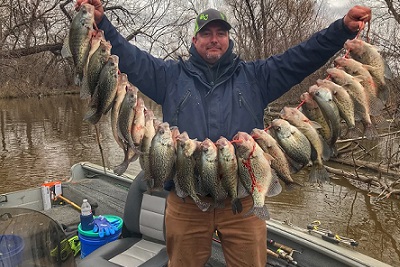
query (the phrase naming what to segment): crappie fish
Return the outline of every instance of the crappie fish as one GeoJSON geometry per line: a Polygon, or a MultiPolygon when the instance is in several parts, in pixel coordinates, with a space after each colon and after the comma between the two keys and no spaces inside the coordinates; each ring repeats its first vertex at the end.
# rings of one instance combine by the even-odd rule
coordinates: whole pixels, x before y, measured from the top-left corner
{"type": "Polygon", "coordinates": [[[239,176],[241,182],[253,199],[253,207],[244,215],[247,216],[253,214],[263,220],[267,220],[271,218],[267,207],[265,203],[265,198],[268,192],[272,195],[276,195],[280,193],[282,189],[278,181],[274,181],[270,165],[271,160],[273,160],[272,156],[264,152],[261,148],[249,134],[244,132],[239,132],[233,137],[233,141],[236,147],[236,154],[238,162],[239,176]]]}
{"type": "MultiPolygon", "coordinates": [[[[114,174],[120,175],[124,173],[128,167],[131,162],[136,161],[140,154],[137,148],[133,146],[131,146],[133,143],[130,132],[131,126],[133,121],[134,111],[134,107],[136,106],[137,98],[137,88],[128,82],[127,82],[125,87],[126,89],[125,95],[120,105],[119,110],[116,121],[117,134],[116,138],[120,141],[120,145],[124,152],[124,159],[122,163],[114,168],[114,174]]],[[[117,100],[112,108],[118,109],[117,100]]],[[[116,114],[112,112],[112,118],[116,114]]],[[[122,76],[121,79],[125,79],[122,76]]]]}
{"type": "Polygon", "coordinates": [[[242,209],[242,205],[240,200],[238,197],[238,183],[239,179],[238,172],[238,165],[234,147],[225,137],[221,137],[217,140],[216,144],[218,151],[218,164],[219,172],[223,188],[224,188],[228,195],[232,200],[232,210],[233,214],[241,213],[242,209]]]}
{"type": "Polygon", "coordinates": [[[302,133],[297,128],[292,125],[287,121],[282,119],[274,119],[271,123],[271,127],[276,137],[278,142],[288,156],[295,161],[302,164],[304,168],[304,166],[312,166],[311,155],[311,145],[306,136],[302,133]]]}
{"type": "Polygon", "coordinates": [[[169,123],[164,122],[157,126],[155,137],[152,140],[150,150],[150,165],[151,177],[153,181],[150,191],[155,190],[159,190],[163,188],[165,181],[172,179],[175,171],[176,153],[176,141],[173,136],[169,123]]]}
{"type": "Polygon", "coordinates": [[[301,112],[297,108],[285,107],[280,112],[281,118],[287,121],[301,131],[307,138],[312,146],[312,151],[311,158],[313,162],[309,177],[309,181],[313,183],[319,181],[324,182],[329,181],[329,175],[324,166],[323,160],[329,160],[331,154],[331,150],[323,138],[319,134],[315,128],[321,126],[313,126],[313,123],[301,112]]]}
{"type": "Polygon", "coordinates": [[[135,114],[135,109],[137,102],[137,97],[138,89],[133,86],[127,86],[126,94],[121,104],[121,105],[118,117],[117,122],[118,137],[126,143],[129,147],[134,148],[135,146],[133,141],[131,132],[135,114]]]}
{"type": "Polygon", "coordinates": [[[342,68],[349,74],[357,78],[368,94],[369,103],[370,109],[370,114],[374,116],[380,115],[385,106],[383,101],[379,97],[380,92],[378,86],[371,75],[369,71],[365,68],[363,64],[353,59],[348,58],[339,57],[335,59],[335,63],[337,67],[342,68]]]}
{"type": "Polygon", "coordinates": [[[344,48],[350,51],[350,56],[354,59],[362,63],[366,69],[370,72],[373,78],[379,89],[379,98],[386,102],[389,96],[389,90],[386,84],[386,79],[392,79],[393,75],[388,65],[383,58],[376,47],[362,40],[357,39],[345,41],[344,48]]]}
{"type": "Polygon", "coordinates": [[[275,171],[277,175],[285,184],[288,189],[291,189],[301,185],[294,181],[291,175],[291,170],[293,169],[285,153],[278,143],[270,134],[263,130],[256,128],[252,130],[251,135],[258,145],[262,148],[265,153],[267,153],[273,157],[273,159],[271,162],[271,168],[275,171]]]}
{"type": "Polygon", "coordinates": [[[101,71],[98,83],[89,105],[90,109],[85,116],[85,120],[93,124],[97,124],[103,114],[106,114],[112,107],[116,95],[118,83],[118,65],[119,59],[117,55],[113,55],[108,58],[108,60],[106,64],[101,71]]]}
{"type": "Polygon", "coordinates": [[[145,131],[145,107],[144,100],[140,97],[138,97],[137,104],[135,108],[135,114],[134,121],[132,127],[133,127],[132,132],[132,138],[133,142],[136,147],[140,146],[140,144],[144,135],[145,131]]]}
{"type": "Polygon", "coordinates": [[[79,86],[82,82],[84,69],[87,62],[88,57],[90,48],[90,43],[91,37],[95,34],[93,29],[94,19],[94,6],[89,4],[82,4],[78,12],[74,17],[71,23],[67,40],[68,46],[65,50],[69,51],[71,54],[73,59],[75,70],[75,84],[79,86]]]}
{"type": "Polygon", "coordinates": [[[306,115],[306,117],[313,121],[317,123],[322,127],[318,129],[318,130],[324,139],[327,141],[331,139],[332,135],[331,129],[320,108],[317,102],[313,99],[312,95],[307,92],[306,92],[301,95],[300,99],[303,101],[303,105],[302,105],[300,110],[306,115]]]}
{"type": "Polygon", "coordinates": [[[146,177],[146,174],[150,174],[150,162],[149,155],[151,144],[151,142],[154,137],[156,132],[154,122],[156,118],[153,111],[149,109],[145,111],[145,129],[141,144],[140,145],[140,149],[141,153],[139,159],[140,165],[141,167],[144,171],[146,177]]]}
{"type": "Polygon", "coordinates": [[[92,56],[89,57],[87,66],[87,70],[84,77],[80,92],[80,97],[83,99],[92,96],[94,93],[99,80],[101,71],[111,54],[111,49],[112,47],[109,41],[106,41],[103,36],[98,48],[94,51],[92,56]]]}
{"type": "Polygon", "coordinates": [[[355,137],[359,135],[356,132],[356,127],[354,113],[354,103],[349,93],[341,86],[331,81],[326,79],[322,80],[323,79],[319,79],[315,82],[318,86],[327,88],[332,92],[333,100],[338,108],[341,119],[342,117],[345,121],[347,126],[347,131],[346,135],[350,137],[355,137]]]}
{"type": "Polygon", "coordinates": [[[118,84],[115,101],[112,107],[111,112],[111,127],[114,138],[119,146],[124,150],[126,146],[119,137],[118,134],[118,127],[117,125],[119,112],[123,101],[125,97],[126,93],[126,88],[128,83],[128,79],[126,74],[122,73],[118,75],[118,84]]]}
{"type": "Polygon", "coordinates": [[[198,197],[196,190],[197,178],[195,175],[195,168],[196,162],[193,155],[198,148],[197,142],[189,138],[187,132],[184,132],[176,137],[177,143],[176,175],[174,176],[175,188],[176,192],[179,197],[184,198],[190,196],[199,208],[199,210],[206,211],[210,208],[211,204],[203,201],[198,197]]]}
{"type": "Polygon", "coordinates": [[[336,142],[341,135],[340,116],[338,108],[333,100],[333,97],[331,92],[329,89],[315,85],[314,85],[309,88],[309,92],[313,98],[318,104],[323,114],[331,129],[332,136],[330,140],[328,140],[328,144],[334,149],[336,142]]]}
{"type": "Polygon", "coordinates": [[[365,92],[365,90],[356,78],[347,73],[343,70],[336,68],[328,68],[327,71],[333,81],[338,84],[345,88],[352,98],[354,102],[355,111],[356,119],[360,118],[363,124],[364,128],[364,134],[367,139],[372,139],[376,138],[377,134],[375,127],[371,122],[370,111],[368,96],[365,92]]]}
{"type": "Polygon", "coordinates": [[[208,138],[201,142],[200,147],[201,154],[200,159],[199,172],[201,188],[200,191],[203,194],[210,194],[214,202],[214,207],[222,207],[224,203],[223,202],[227,196],[227,193],[222,186],[219,176],[218,167],[218,151],[216,145],[208,138]]]}

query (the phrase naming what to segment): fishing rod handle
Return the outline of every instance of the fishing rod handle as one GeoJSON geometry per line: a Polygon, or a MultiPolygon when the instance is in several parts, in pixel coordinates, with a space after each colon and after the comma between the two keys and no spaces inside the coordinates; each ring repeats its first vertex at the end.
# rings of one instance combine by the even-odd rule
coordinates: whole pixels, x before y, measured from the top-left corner
{"type": "Polygon", "coordinates": [[[293,252],[293,248],[286,246],[275,241],[271,239],[272,240],[268,240],[268,244],[269,243],[274,246],[283,250],[290,254],[291,253],[293,252]]]}

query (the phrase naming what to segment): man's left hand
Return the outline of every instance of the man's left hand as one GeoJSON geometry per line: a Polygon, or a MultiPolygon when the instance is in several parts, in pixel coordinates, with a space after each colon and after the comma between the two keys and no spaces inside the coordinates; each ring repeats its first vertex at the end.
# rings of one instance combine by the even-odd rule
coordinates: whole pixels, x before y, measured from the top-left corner
{"type": "Polygon", "coordinates": [[[371,19],[372,13],[371,15],[371,10],[369,7],[361,6],[356,5],[348,11],[348,12],[344,18],[344,23],[351,31],[355,32],[361,29],[362,24],[370,21],[371,19]]]}

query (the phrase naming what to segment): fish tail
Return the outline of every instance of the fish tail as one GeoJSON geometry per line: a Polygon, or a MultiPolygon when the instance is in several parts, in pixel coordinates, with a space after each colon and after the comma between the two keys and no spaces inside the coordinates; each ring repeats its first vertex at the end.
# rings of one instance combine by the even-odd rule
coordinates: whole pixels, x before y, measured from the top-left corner
{"type": "Polygon", "coordinates": [[[285,184],[286,186],[285,188],[289,191],[299,188],[303,187],[304,186],[296,182],[288,182],[285,184]]]}
{"type": "Polygon", "coordinates": [[[113,171],[115,174],[119,176],[123,174],[127,169],[129,165],[129,164],[125,159],[122,163],[115,167],[114,167],[113,171]]]}
{"type": "Polygon", "coordinates": [[[254,207],[254,206],[243,216],[247,217],[253,215],[253,214],[262,220],[268,220],[270,219],[270,215],[267,207],[265,205],[261,207],[254,207]]]}
{"type": "Polygon", "coordinates": [[[197,196],[193,197],[192,195],[192,198],[196,204],[199,208],[201,210],[204,212],[208,210],[210,208],[211,204],[211,203],[201,201],[197,196]]]}
{"type": "Polygon", "coordinates": [[[86,114],[84,118],[85,121],[87,121],[92,124],[97,124],[101,118],[102,114],[95,109],[90,109],[86,114]]]}
{"type": "Polygon", "coordinates": [[[325,182],[329,182],[330,178],[328,173],[326,169],[323,165],[318,164],[314,164],[316,165],[313,165],[309,175],[309,181],[310,183],[325,182]]]}
{"type": "Polygon", "coordinates": [[[365,124],[364,127],[364,136],[369,140],[374,140],[378,137],[378,133],[374,125],[372,124],[365,124]]]}
{"type": "Polygon", "coordinates": [[[236,198],[232,199],[232,208],[233,214],[241,213],[243,209],[241,201],[239,198],[236,198]]]}
{"type": "Polygon", "coordinates": [[[75,85],[79,86],[83,85],[82,84],[83,77],[82,74],[78,73],[76,75],[75,73],[74,81],[75,85]]]}
{"type": "Polygon", "coordinates": [[[346,133],[345,136],[350,139],[359,137],[361,132],[360,129],[354,126],[355,127],[350,127],[348,128],[346,133]]]}

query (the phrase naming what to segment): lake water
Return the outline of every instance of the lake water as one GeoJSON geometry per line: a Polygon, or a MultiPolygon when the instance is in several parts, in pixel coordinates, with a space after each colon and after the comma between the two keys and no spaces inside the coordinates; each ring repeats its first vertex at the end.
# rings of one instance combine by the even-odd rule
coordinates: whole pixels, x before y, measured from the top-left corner
{"type": "MultiPolygon", "coordinates": [[[[82,161],[88,161],[101,165],[102,161],[94,127],[82,121],[88,105],[76,95],[68,95],[54,97],[21,99],[0,99],[0,194],[39,185],[46,181],[57,180],[66,181],[70,175],[70,167],[75,163],[82,161]]],[[[309,223],[315,220],[321,221],[321,227],[326,228],[342,236],[352,238],[358,241],[360,245],[355,249],[394,266],[400,266],[400,221],[400,201],[392,199],[387,199],[377,202],[377,198],[359,189],[345,179],[338,179],[329,184],[319,186],[307,184],[300,189],[289,191],[285,190],[278,196],[268,199],[268,205],[272,217],[279,220],[288,220],[295,225],[305,228],[309,223]]],[[[115,141],[111,133],[110,118],[105,115],[99,124],[100,138],[106,166],[112,168],[123,161],[123,153],[115,141]]],[[[308,174],[307,169],[293,176],[297,181],[303,183],[307,180],[308,174]]],[[[161,117],[160,107],[146,101],[148,107],[161,117]]],[[[379,144],[381,153],[387,153],[387,142],[379,144]]],[[[335,165],[336,168],[344,168],[348,171],[353,172],[351,168],[335,165]]],[[[372,155],[368,160],[376,159],[376,155],[372,155]]],[[[127,171],[132,172],[132,166],[127,171]]]]}

